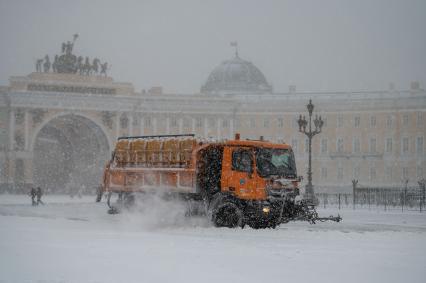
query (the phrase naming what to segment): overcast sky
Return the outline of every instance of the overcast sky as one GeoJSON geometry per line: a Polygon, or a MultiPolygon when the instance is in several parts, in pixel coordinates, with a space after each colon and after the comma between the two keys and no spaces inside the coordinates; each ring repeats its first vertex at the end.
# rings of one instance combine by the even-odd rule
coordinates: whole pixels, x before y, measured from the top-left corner
{"type": "Polygon", "coordinates": [[[289,85],[297,85],[297,91],[366,90],[387,89],[390,82],[394,82],[398,89],[408,89],[410,81],[417,80],[426,88],[426,1],[394,0],[379,1],[367,0],[345,1],[341,0],[247,1],[216,0],[210,1],[158,1],[86,1],[10,1],[0,0],[0,85],[7,85],[9,76],[30,74],[34,69],[35,60],[47,54],[51,57],[60,52],[61,43],[71,39],[74,32],[79,34],[74,50],[77,55],[97,57],[112,64],[110,73],[115,80],[133,83],[137,91],[154,86],[162,86],[166,92],[197,93],[212,69],[224,60],[232,57],[234,52],[229,42],[238,40],[240,57],[252,62],[261,70],[277,92],[287,91],[289,85]]]}

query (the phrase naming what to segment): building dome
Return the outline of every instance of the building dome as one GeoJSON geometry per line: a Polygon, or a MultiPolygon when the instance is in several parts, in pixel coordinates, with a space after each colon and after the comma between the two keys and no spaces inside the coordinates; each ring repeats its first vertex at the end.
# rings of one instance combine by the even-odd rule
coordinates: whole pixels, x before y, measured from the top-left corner
{"type": "Polygon", "coordinates": [[[201,93],[235,94],[233,93],[271,93],[273,88],[269,85],[261,71],[252,63],[241,59],[237,53],[234,58],[224,61],[211,72],[205,84],[201,88],[201,93]]]}

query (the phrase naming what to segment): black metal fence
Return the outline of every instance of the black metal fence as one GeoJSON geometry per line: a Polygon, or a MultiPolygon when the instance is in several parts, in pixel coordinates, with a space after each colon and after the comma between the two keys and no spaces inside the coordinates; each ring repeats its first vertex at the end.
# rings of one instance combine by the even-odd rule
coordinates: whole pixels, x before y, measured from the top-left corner
{"type": "Polygon", "coordinates": [[[347,208],[351,208],[355,209],[360,208],[391,210],[395,210],[397,209],[402,211],[406,210],[423,212],[425,210],[426,200],[426,195],[424,183],[416,187],[410,187],[406,186],[401,188],[395,187],[360,187],[354,186],[353,193],[316,193],[319,203],[319,207],[327,208],[328,207],[335,207],[339,209],[347,208]]]}

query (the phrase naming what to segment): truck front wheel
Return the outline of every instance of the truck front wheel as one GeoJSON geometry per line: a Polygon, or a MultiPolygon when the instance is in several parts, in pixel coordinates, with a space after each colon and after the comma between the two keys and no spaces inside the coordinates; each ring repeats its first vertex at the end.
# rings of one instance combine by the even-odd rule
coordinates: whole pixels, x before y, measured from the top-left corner
{"type": "Polygon", "coordinates": [[[232,228],[239,227],[243,227],[243,212],[235,203],[228,201],[220,204],[213,210],[212,215],[212,221],[216,227],[227,227],[232,228]]]}

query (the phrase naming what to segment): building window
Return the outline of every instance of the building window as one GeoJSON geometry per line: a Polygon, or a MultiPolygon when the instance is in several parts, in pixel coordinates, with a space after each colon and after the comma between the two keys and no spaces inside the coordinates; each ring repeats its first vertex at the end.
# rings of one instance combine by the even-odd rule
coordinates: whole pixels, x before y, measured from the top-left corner
{"type": "MultiPolygon", "coordinates": [[[[114,114],[111,112],[107,111],[103,111],[102,114],[102,120],[103,124],[109,128],[110,129],[112,129],[113,124],[113,120],[114,114]]],[[[33,119],[33,121],[35,124],[34,120],[34,116],[33,119]]]]}
{"type": "Polygon", "coordinates": [[[371,128],[375,128],[376,126],[376,116],[371,116],[370,119],[370,126],[371,128]]]}
{"type": "Polygon", "coordinates": [[[408,172],[409,173],[408,167],[403,167],[402,170],[402,176],[403,180],[407,180],[409,176],[408,172]]]}
{"type": "Polygon", "coordinates": [[[254,118],[250,118],[250,126],[251,128],[255,128],[256,127],[256,123],[254,118]]]}
{"type": "Polygon", "coordinates": [[[375,153],[376,151],[376,138],[370,138],[369,146],[369,150],[371,153],[375,153]]]}
{"type": "Polygon", "coordinates": [[[357,137],[355,137],[353,141],[353,152],[355,153],[359,153],[360,151],[360,139],[357,137]]]}
{"type": "Polygon", "coordinates": [[[122,114],[120,118],[120,124],[121,128],[126,129],[128,126],[128,118],[126,114],[122,114]]]}
{"type": "Polygon", "coordinates": [[[355,168],[354,166],[353,173],[353,178],[355,179],[359,179],[360,177],[360,168],[361,167],[357,166],[355,168]]]}
{"type": "Polygon", "coordinates": [[[327,153],[328,151],[327,139],[321,139],[321,153],[327,153]]]}
{"type": "Polygon", "coordinates": [[[147,127],[151,127],[151,123],[152,125],[151,121],[151,117],[145,117],[144,120],[144,126],[147,127]]]}
{"type": "Polygon", "coordinates": [[[376,179],[376,169],[375,167],[371,167],[370,170],[370,181],[375,181],[376,179]]]}
{"type": "Polygon", "coordinates": [[[388,115],[387,117],[387,121],[386,123],[388,129],[393,128],[393,117],[392,115],[388,115]]]}
{"type": "Polygon", "coordinates": [[[404,137],[402,140],[402,153],[404,154],[408,154],[409,150],[409,139],[408,137],[404,137]]]}
{"type": "Polygon", "coordinates": [[[321,170],[321,178],[322,180],[326,180],[327,178],[327,169],[326,167],[322,167],[321,170]]]}
{"type": "Polygon", "coordinates": [[[409,125],[409,116],[408,114],[404,114],[402,119],[403,119],[402,123],[404,127],[408,127],[409,125]]]}
{"type": "Polygon", "coordinates": [[[22,132],[18,131],[16,131],[15,134],[15,142],[14,149],[17,150],[24,150],[25,144],[24,136],[22,132]]]}
{"type": "Polygon", "coordinates": [[[177,127],[178,126],[177,119],[174,117],[172,117],[171,120],[170,125],[171,123],[171,127],[177,127]]]}
{"type": "Polygon", "coordinates": [[[337,175],[337,179],[339,180],[343,180],[343,169],[344,168],[340,167],[338,169],[337,175]]]}
{"type": "Polygon", "coordinates": [[[278,118],[277,123],[279,128],[280,126],[280,128],[284,127],[284,119],[282,118],[278,118]]]}
{"type": "Polygon", "coordinates": [[[392,153],[392,145],[393,141],[392,138],[387,138],[386,140],[385,149],[386,153],[392,153]]]}
{"type": "Polygon", "coordinates": [[[417,115],[417,122],[416,120],[417,124],[416,122],[418,128],[421,128],[423,125],[423,114],[422,112],[418,112],[417,115]]]}
{"type": "Polygon", "coordinates": [[[323,116],[325,117],[322,117],[323,123],[323,127],[327,127],[327,117],[323,116]]]}
{"type": "Polygon", "coordinates": [[[16,124],[20,125],[21,124],[24,122],[25,115],[25,111],[21,109],[17,109],[15,112],[15,120],[16,124]]]}
{"type": "Polygon", "coordinates": [[[263,122],[264,129],[265,128],[269,128],[269,119],[267,118],[265,118],[263,122]]]}
{"type": "Polygon", "coordinates": [[[229,125],[229,120],[227,119],[223,119],[222,122],[222,126],[223,128],[227,128],[229,125]]]}
{"type": "Polygon", "coordinates": [[[355,116],[354,121],[354,126],[355,128],[359,128],[360,126],[360,116],[355,116]]]}
{"type": "Polygon", "coordinates": [[[340,153],[344,151],[344,143],[343,138],[338,138],[337,143],[337,152],[339,152],[340,153]]]}
{"type": "Polygon", "coordinates": [[[132,125],[134,126],[138,126],[139,122],[139,117],[135,115],[134,114],[132,121],[132,125]]]}
{"type": "Polygon", "coordinates": [[[417,166],[416,171],[417,171],[416,176],[417,174],[417,179],[423,179],[423,167],[419,166],[417,166]]]}
{"type": "Polygon", "coordinates": [[[300,126],[298,126],[298,121],[297,123],[298,117],[297,119],[296,117],[292,119],[292,128],[296,129],[300,126]]]}
{"type": "Polygon", "coordinates": [[[386,166],[385,169],[385,182],[391,182],[392,180],[392,167],[388,166],[386,166]]]}
{"type": "Polygon", "coordinates": [[[298,140],[296,139],[292,139],[291,144],[292,147],[294,152],[297,153],[298,153],[298,140]]]}
{"type": "Polygon", "coordinates": [[[340,113],[337,117],[337,127],[343,127],[343,115],[341,114],[340,113]]]}
{"type": "Polygon", "coordinates": [[[423,155],[423,137],[417,137],[416,142],[416,153],[419,155],[423,155]]]}

